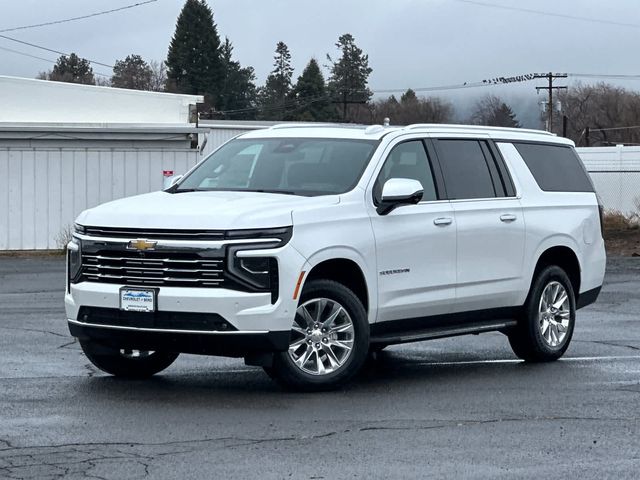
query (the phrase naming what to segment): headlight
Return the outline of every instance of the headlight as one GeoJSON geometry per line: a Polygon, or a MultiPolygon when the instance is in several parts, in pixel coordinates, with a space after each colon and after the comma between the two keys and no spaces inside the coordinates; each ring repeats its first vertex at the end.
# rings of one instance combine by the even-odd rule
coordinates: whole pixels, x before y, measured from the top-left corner
{"type": "Polygon", "coordinates": [[[256,287],[268,290],[270,287],[270,275],[272,267],[271,264],[274,259],[265,257],[250,257],[240,258],[236,257],[236,266],[239,274],[248,281],[256,286],[256,287]]]}
{"type": "MultiPolygon", "coordinates": [[[[272,257],[242,257],[237,255],[241,247],[229,248],[228,257],[228,273],[238,282],[243,285],[250,291],[272,292],[272,303],[276,302],[278,295],[278,264],[276,259],[272,257]]],[[[241,248],[246,250],[246,247],[241,248]]]]}
{"type": "Polygon", "coordinates": [[[74,223],[73,229],[74,233],[83,234],[86,232],[85,226],[74,223]]]}
{"type": "Polygon", "coordinates": [[[67,248],[67,263],[68,283],[72,283],[76,280],[79,275],[81,268],[81,247],[80,242],[74,239],[68,243],[67,248]]]}

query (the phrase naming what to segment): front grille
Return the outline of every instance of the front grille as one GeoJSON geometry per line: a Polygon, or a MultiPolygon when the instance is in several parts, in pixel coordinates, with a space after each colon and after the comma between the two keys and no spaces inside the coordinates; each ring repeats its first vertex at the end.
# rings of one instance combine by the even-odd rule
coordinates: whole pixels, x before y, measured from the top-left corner
{"type": "Polygon", "coordinates": [[[143,256],[137,252],[103,250],[96,252],[82,254],[82,263],[81,276],[83,280],[93,282],[148,286],[201,287],[221,287],[224,283],[223,258],[206,258],[194,253],[158,252],[146,252],[143,256]]]}

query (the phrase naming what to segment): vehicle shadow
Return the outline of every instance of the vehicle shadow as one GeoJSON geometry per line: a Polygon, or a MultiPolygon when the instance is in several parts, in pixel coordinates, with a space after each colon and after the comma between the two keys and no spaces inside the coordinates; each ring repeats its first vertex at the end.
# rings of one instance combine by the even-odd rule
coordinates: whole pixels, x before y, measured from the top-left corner
{"type": "Polygon", "coordinates": [[[348,395],[354,398],[407,390],[435,391],[440,389],[481,387],[491,384],[497,389],[517,382],[526,386],[526,382],[546,379],[548,374],[558,370],[558,364],[532,365],[510,360],[488,360],[470,354],[456,362],[439,362],[437,358],[426,359],[421,357],[413,358],[405,352],[389,352],[385,351],[368,360],[362,371],[348,384],[337,390],[312,394],[287,390],[272,380],[259,367],[250,367],[208,370],[200,368],[193,368],[176,372],[169,371],[146,380],[127,380],[104,375],[93,376],[79,386],[80,392],[89,395],[99,395],[105,399],[151,399],[162,402],[178,402],[185,405],[222,399],[233,403],[235,407],[252,406],[259,402],[314,396],[323,398],[348,395]]]}

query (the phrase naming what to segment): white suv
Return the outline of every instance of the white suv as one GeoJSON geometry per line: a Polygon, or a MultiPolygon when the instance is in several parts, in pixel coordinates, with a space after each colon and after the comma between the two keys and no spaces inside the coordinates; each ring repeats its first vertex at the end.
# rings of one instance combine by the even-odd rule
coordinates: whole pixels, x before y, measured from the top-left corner
{"type": "Polygon", "coordinates": [[[573,335],[576,310],[595,301],[604,279],[605,261],[599,203],[591,182],[570,141],[539,131],[446,125],[414,125],[409,127],[297,125],[275,127],[241,135],[218,149],[167,190],[115,201],[86,211],[77,218],[74,237],[68,248],[68,281],[65,302],[70,333],[78,338],[86,355],[99,368],[114,375],[146,377],[165,369],[182,353],[244,357],[247,364],[263,366],[267,373],[285,385],[308,390],[336,387],[351,378],[362,366],[369,352],[394,344],[495,330],[506,334],[516,356],[528,361],[552,361],[563,355],[573,335]]]}

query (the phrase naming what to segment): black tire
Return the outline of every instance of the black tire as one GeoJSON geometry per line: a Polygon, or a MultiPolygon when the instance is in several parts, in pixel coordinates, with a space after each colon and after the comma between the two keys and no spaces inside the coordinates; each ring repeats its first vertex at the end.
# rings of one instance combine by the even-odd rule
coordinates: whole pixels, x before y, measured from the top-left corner
{"type": "Polygon", "coordinates": [[[516,328],[508,333],[508,338],[513,351],[517,357],[529,362],[544,362],[555,361],[563,355],[569,346],[574,331],[576,306],[575,295],[572,284],[564,270],[558,266],[552,265],[540,270],[534,280],[526,302],[523,308],[523,313],[516,328]],[[569,308],[568,325],[564,331],[565,337],[556,345],[550,345],[541,332],[541,323],[539,310],[541,303],[541,297],[546,288],[555,282],[559,283],[564,289],[567,295],[569,308]]]}
{"type": "Polygon", "coordinates": [[[142,379],[140,378],[147,378],[168,368],[177,358],[180,354],[171,352],[153,352],[146,356],[138,357],[134,357],[125,355],[118,349],[106,346],[90,341],[82,340],[80,344],[83,351],[92,364],[101,370],[116,377],[142,379]]]}
{"type": "Polygon", "coordinates": [[[268,375],[273,378],[284,387],[304,391],[319,391],[335,389],[349,381],[352,377],[358,373],[366,360],[369,349],[369,326],[366,311],[357,296],[349,289],[340,283],[329,280],[311,280],[304,288],[300,297],[299,306],[314,299],[325,298],[338,303],[345,309],[349,316],[353,325],[353,346],[351,352],[342,365],[329,374],[315,375],[305,372],[295,364],[288,351],[277,353],[274,358],[272,367],[264,368],[268,375]]]}

